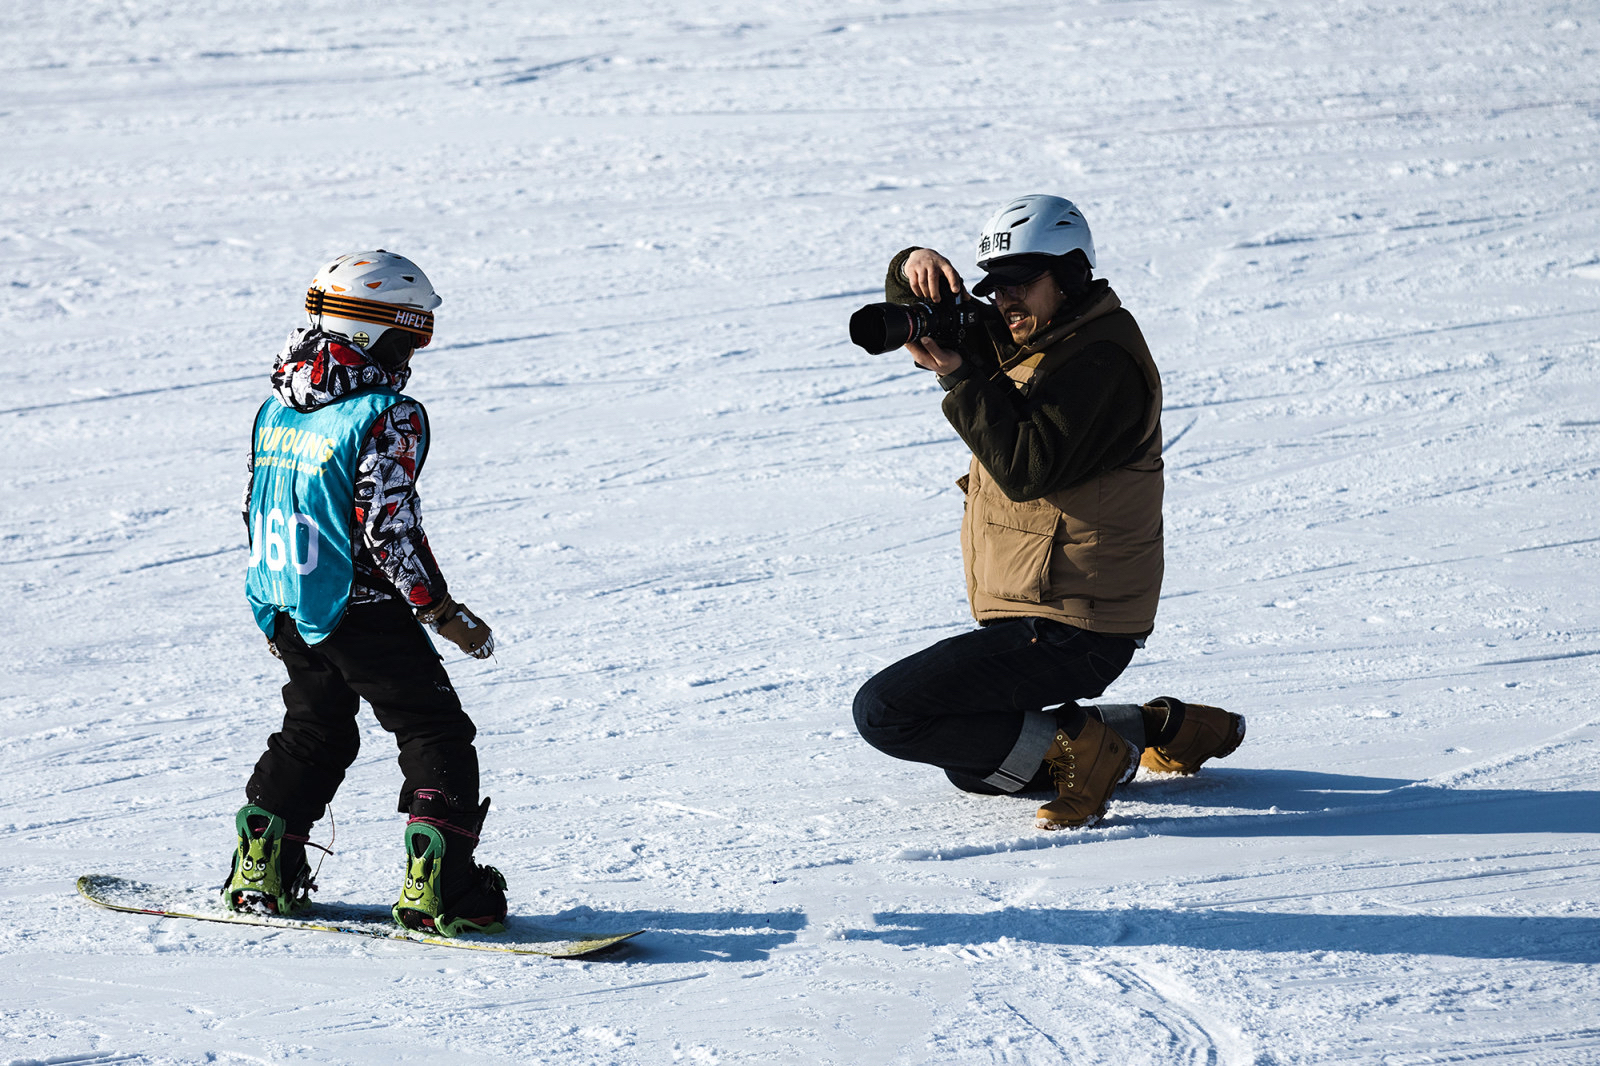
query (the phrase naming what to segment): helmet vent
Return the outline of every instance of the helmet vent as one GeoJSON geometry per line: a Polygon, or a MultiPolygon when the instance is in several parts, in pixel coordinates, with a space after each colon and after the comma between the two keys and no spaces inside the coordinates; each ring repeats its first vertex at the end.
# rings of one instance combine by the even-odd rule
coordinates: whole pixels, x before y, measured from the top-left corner
{"type": "Polygon", "coordinates": [[[416,278],[412,275],[401,275],[402,279],[409,283],[415,283],[416,278]]]}
{"type": "Polygon", "coordinates": [[[1062,219],[1055,223],[1056,226],[1071,226],[1075,224],[1071,219],[1062,219]]]}
{"type": "Polygon", "coordinates": [[[1015,228],[1024,224],[1031,220],[1032,216],[1030,215],[1010,223],[1009,228],[1015,228]]]}

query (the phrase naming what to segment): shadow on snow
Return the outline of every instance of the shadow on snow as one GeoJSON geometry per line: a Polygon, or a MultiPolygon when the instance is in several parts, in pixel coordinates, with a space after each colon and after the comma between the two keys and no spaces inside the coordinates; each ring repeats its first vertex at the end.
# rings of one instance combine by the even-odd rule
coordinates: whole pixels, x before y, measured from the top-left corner
{"type": "Polygon", "coordinates": [[[1175,817],[1150,826],[1164,836],[1364,836],[1369,835],[1579,833],[1600,833],[1600,792],[1441,787],[1423,782],[1310,771],[1208,768],[1195,778],[1146,778],[1117,792],[1115,799],[1157,803],[1170,799],[1192,807],[1226,807],[1227,817],[1175,817]]]}
{"type": "Polygon", "coordinates": [[[876,940],[895,945],[928,947],[995,942],[1003,938],[1047,944],[1093,947],[1179,947],[1212,950],[1288,953],[1355,952],[1378,955],[1403,954],[1449,956],[1478,959],[1523,959],[1592,965],[1600,962],[1600,919],[1551,917],[1254,913],[1144,909],[1092,910],[1008,909],[988,914],[886,912],[875,915],[879,929],[849,931],[849,940],[876,940]]]}
{"type": "Polygon", "coordinates": [[[757,913],[732,912],[622,911],[576,907],[537,921],[541,927],[559,930],[569,925],[583,929],[646,929],[648,935],[624,943],[596,958],[612,957],[633,962],[681,963],[694,961],[749,962],[766,960],[773,949],[795,942],[798,932],[807,926],[806,914],[796,911],[776,911],[757,913]]]}

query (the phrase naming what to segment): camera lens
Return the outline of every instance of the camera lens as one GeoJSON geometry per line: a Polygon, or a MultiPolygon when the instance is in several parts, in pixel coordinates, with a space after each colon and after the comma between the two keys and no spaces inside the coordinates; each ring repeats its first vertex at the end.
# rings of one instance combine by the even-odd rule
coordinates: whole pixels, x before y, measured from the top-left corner
{"type": "Polygon", "coordinates": [[[879,354],[895,350],[923,333],[921,316],[916,314],[917,306],[888,303],[867,304],[852,315],[849,325],[851,341],[871,354],[879,354]]]}

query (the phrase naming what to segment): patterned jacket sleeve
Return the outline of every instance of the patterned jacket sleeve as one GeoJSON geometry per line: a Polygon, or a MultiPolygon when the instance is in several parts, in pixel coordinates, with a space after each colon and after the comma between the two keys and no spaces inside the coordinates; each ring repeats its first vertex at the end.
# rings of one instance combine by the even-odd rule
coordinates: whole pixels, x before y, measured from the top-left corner
{"type": "Polygon", "coordinates": [[[254,466],[253,448],[247,455],[247,475],[244,485],[240,507],[248,536],[250,528],[250,521],[249,510],[253,492],[254,466]]]}
{"type": "Polygon", "coordinates": [[[414,609],[438,603],[447,593],[447,587],[422,528],[416,477],[424,431],[424,415],[417,403],[406,401],[395,405],[374,422],[358,458],[355,489],[356,516],[362,543],[373,565],[414,609]]]}

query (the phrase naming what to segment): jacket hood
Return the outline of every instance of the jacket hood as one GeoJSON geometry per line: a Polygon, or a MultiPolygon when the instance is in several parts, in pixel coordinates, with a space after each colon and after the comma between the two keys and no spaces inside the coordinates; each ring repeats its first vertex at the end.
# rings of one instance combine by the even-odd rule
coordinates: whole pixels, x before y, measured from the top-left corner
{"type": "Polygon", "coordinates": [[[274,392],[286,404],[303,414],[318,409],[362,389],[385,385],[397,391],[403,390],[411,374],[409,366],[396,371],[388,371],[371,361],[366,353],[339,338],[310,327],[299,327],[292,331],[276,359],[271,379],[274,392]]]}

